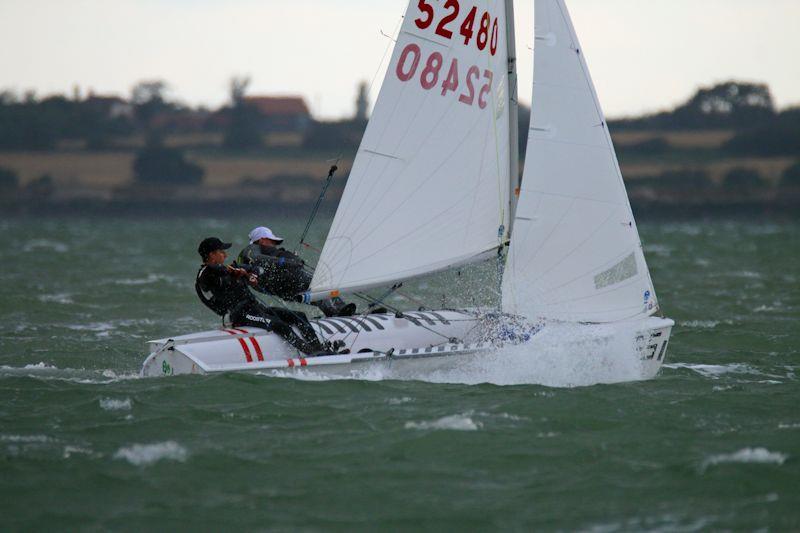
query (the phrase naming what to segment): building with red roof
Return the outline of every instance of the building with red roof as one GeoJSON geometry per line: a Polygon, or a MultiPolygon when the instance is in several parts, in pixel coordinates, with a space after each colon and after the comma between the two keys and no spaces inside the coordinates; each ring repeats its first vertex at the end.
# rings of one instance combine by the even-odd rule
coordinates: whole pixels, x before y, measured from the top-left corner
{"type": "Polygon", "coordinates": [[[245,105],[260,115],[259,125],[262,132],[292,132],[303,133],[311,123],[311,115],[308,107],[303,97],[297,96],[248,96],[244,98],[245,105]]]}

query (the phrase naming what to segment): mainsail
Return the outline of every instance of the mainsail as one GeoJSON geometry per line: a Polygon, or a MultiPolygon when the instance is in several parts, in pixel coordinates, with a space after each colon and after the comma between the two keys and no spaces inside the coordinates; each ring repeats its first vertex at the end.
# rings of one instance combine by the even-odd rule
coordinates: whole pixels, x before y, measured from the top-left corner
{"type": "Polygon", "coordinates": [[[503,305],[505,311],[531,318],[586,322],[609,322],[653,314],[659,308],[609,132],[580,46],[563,0],[535,0],[535,37],[532,109],[525,168],[514,221],[514,229],[503,281],[503,305]]]}
{"type": "Polygon", "coordinates": [[[354,291],[383,285],[483,259],[505,243],[509,218],[509,113],[508,56],[505,0],[414,0],[409,3],[388,69],[318,264],[308,295],[311,300],[324,297],[334,291],[354,291]]]}

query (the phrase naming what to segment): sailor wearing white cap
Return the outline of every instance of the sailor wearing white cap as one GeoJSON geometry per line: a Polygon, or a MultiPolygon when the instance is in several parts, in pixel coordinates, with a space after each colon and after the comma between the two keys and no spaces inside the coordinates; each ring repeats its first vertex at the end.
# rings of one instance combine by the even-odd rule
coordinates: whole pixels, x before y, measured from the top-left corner
{"type": "MultiPolygon", "coordinates": [[[[284,239],[274,234],[269,227],[260,226],[253,229],[249,234],[250,245],[243,249],[238,256],[236,262],[240,265],[247,265],[261,268],[263,272],[259,277],[259,284],[255,288],[260,292],[276,296],[282,299],[295,302],[300,301],[298,296],[308,290],[312,277],[310,273],[304,269],[304,263],[301,258],[279,246],[284,239]]],[[[353,316],[356,311],[356,305],[352,303],[347,304],[339,297],[313,303],[327,316],[353,316]]]]}
{"type": "Polygon", "coordinates": [[[279,237],[272,232],[268,227],[261,226],[255,228],[250,232],[248,236],[250,244],[258,243],[262,239],[267,239],[271,241],[274,245],[282,243],[285,238],[279,237]]]}

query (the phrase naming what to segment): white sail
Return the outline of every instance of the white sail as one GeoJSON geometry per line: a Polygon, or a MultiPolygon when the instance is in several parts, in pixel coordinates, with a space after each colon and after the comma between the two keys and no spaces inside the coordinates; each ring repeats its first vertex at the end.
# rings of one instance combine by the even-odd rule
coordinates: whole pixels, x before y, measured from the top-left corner
{"type": "Polygon", "coordinates": [[[580,46],[563,0],[535,0],[534,78],[531,120],[524,173],[514,221],[514,229],[503,284],[503,310],[533,318],[588,322],[607,322],[654,314],[658,306],[610,135],[580,46]]]}
{"type": "Polygon", "coordinates": [[[492,253],[505,240],[509,214],[509,113],[507,71],[506,9],[504,0],[413,0],[409,4],[386,75],[310,286],[311,300],[338,290],[344,292],[391,284],[397,281],[468,263],[492,253]]]}

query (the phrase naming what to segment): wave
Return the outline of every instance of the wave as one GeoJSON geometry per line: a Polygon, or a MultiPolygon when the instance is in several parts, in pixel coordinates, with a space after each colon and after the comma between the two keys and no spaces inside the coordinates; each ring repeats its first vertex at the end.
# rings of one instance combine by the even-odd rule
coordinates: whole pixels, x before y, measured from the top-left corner
{"type": "Polygon", "coordinates": [[[111,369],[100,369],[94,370],[86,369],[61,368],[42,362],[31,364],[20,367],[0,365],[0,379],[26,377],[47,381],[60,381],[83,384],[94,384],[105,385],[125,381],[143,379],[139,373],[118,373],[111,369]]]}
{"type": "Polygon", "coordinates": [[[120,448],[113,456],[114,459],[125,460],[131,464],[137,466],[149,466],[164,460],[181,462],[185,462],[188,456],[188,452],[185,448],[174,441],[167,441],[163,442],[150,444],[134,444],[130,446],[120,448]]]}
{"type": "Polygon", "coordinates": [[[413,402],[413,398],[409,397],[402,397],[400,398],[389,398],[386,402],[390,405],[400,405],[406,403],[413,402]]]}
{"type": "Polygon", "coordinates": [[[145,278],[125,278],[112,280],[115,285],[131,286],[135,286],[152,284],[160,282],[174,283],[180,280],[176,277],[163,274],[150,273],[145,278]]]}
{"type": "Polygon", "coordinates": [[[45,303],[56,303],[65,305],[74,304],[75,302],[71,297],[71,293],[57,293],[53,294],[47,294],[39,295],[37,298],[40,302],[45,303]]]}
{"type": "Polygon", "coordinates": [[[21,250],[26,253],[44,250],[48,252],[65,253],[70,250],[69,246],[62,242],[43,239],[33,239],[24,244],[21,250]]]}
{"type": "Polygon", "coordinates": [[[713,329],[721,324],[728,325],[733,325],[734,323],[732,320],[729,319],[725,320],[694,320],[681,322],[679,325],[682,327],[694,329],[713,329]]]}
{"type": "Polygon", "coordinates": [[[776,464],[781,465],[788,459],[788,455],[777,452],[772,452],[767,449],[762,447],[756,448],[745,448],[733,453],[727,454],[719,454],[708,457],[703,463],[702,468],[705,469],[711,466],[727,463],[737,463],[776,464]]]}
{"type": "Polygon", "coordinates": [[[410,422],[405,422],[404,429],[429,430],[443,430],[466,431],[476,431],[482,428],[483,423],[474,421],[471,417],[466,414],[460,414],[443,417],[432,421],[410,422]]]}
{"type": "Polygon", "coordinates": [[[130,398],[126,398],[123,400],[111,398],[100,398],[99,403],[101,408],[107,411],[131,410],[132,406],[132,402],[130,398]]]}
{"type": "Polygon", "coordinates": [[[706,377],[717,378],[725,374],[733,373],[738,374],[742,374],[763,375],[763,373],[753,367],[740,363],[736,363],[725,365],[693,364],[683,363],[664,364],[664,368],[677,369],[684,368],[693,371],[706,377]]]}
{"type": "Polygon", "coordinates": [[[52,438],[46,435],[15,435],[4,434],[0,436],[0,442],[17,443],[28,444],[32,443],[36,443],[40,444],[49,442],[53,440],[52,438]]]}

